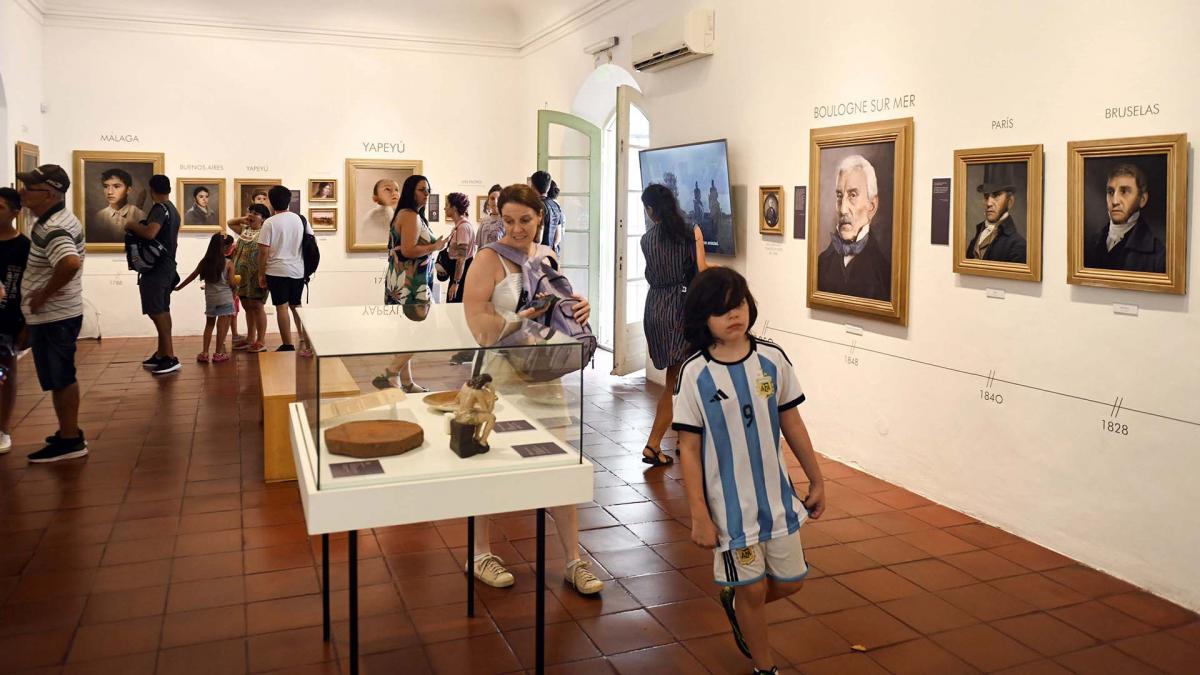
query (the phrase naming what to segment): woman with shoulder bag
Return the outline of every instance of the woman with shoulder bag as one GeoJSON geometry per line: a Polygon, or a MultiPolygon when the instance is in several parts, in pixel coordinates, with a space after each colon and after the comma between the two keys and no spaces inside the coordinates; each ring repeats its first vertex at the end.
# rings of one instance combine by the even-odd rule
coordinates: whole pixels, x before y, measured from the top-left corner
{"type": "Polygon", "coordinates": [[[447,219],[453,223],[449,244],[444,250],[452,263],[448,276],[450,283],[445,302],[452,303],[462,303],[465,278],[477,250],[475,245],[476,237],[475,227],[468,218],[470,203],[469,197],[463,193],[455,192],[449,194],[446,199],[445,211],[447,219]]]}
{"type": "MultiPolygon", "coordinates": [[[[522,270],[489,246],[477,251],[467,277],[463,298],[466,314],[493,314],[499,322],[507,316],[537,321],[548,311],[548,306],[528,306],[534,301],[530,289],[523,288],[525,276],[522,270]]],[[[527,185],[512,185],[499,192],[498,205],[504,224],[504,235],[497,243],[531,258],[544,256],[555,261],[553,252],[536,240],[545,210],[541,195],[527,185]]],[[[589,570],[589,564],[581,559],[578,541],[578,521],[577,506],[572,505],[548,509],[557,526],[566,562],[563,580],[581,594],[588,595],[600,592],[604,584],[589,570]]],[[[490,551],[489,520],[486,516],[476,519],[475,538],[476,558],[472,561],[474,576],[486,584],[496,587],[512,586],[514,576],[504,568],[503,561],[490,551]]],[[[571,297],[574,303],[574,318],[583,326],[590,314],[590,305],[584,297],[576,294],[571,297]]]]}
{"type": "MultiPolygon", "coordinates": [[[[399,201],[389,230],[388,249],[388,267],[385,279],[385,305],[403,305],[406,316],[424,318],[433,297],[433,260],[437,252],[443,249],[446,243],[446,237],[435,237],[424,214],[425,204],[431,191],[428,179],[420,174],[407,177],[402,187],[399,201]]],[[[373,379],[373,385],[381,389],[397,386],[410,394],[428,391],[413,381],[410,363],[412,354],[404,354],[395,358],[385,371],[373,379]]]]}

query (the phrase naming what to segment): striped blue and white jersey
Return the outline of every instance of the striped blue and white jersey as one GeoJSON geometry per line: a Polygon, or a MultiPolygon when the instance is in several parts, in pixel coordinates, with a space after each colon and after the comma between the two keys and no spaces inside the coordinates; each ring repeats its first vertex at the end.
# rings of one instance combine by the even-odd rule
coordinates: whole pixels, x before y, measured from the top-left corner
{"type": "Polygon", "coordinates": [[[718,531],[720,551],[738,549],[798,531],[807,514],[790,481],[781,452],[779,413],[802,403],[805,398],[791,363],[780,347],[769,341],[752,337],[751,351],[737,363],[721,363],[705,350],[695,354],[682,366],[674,397],[673,429],[699,433],[707,504],[718,531]]]}

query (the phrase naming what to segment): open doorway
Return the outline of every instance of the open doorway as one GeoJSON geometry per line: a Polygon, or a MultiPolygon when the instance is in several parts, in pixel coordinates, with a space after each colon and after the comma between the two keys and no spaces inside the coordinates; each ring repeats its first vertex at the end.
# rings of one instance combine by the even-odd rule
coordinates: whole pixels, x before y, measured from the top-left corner
{"type": "Polygon", "coordinates": [[[616,230],[616,160],[617,156],[616,125],[617,88],[622,85],[640,89],[632,75],[621,67],[611,64],[603,64],[595,69],[579,88],[571,108],[571,113],[591,122],[601,129],[600,208],[599,218],[592,225],[593,241],[599,244],[598,268],[593,275],[597,286],[590,295],[594,300],[595,319],[592,323],[601,348],[612,351],[614,343],[614,309],[616,230]]]}

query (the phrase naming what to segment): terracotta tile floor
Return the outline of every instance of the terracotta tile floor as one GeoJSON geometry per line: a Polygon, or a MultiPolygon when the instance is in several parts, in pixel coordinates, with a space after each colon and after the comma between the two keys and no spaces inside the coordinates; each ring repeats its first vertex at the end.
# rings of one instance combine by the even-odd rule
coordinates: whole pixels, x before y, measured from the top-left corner
{"type": "MultiPolygon", "coordinates": [[[[23,457],[56,428],[49,400],[36,391],[30,360],[23,360],[14,451],[0,461],[0,673],[347,673],[346,537],[336,538],[332,550],[334,642],[321,642],[319,539],[310,542],[294,485],[263,485],[257,358],[243,354],[223,365],[186,364],[181,374],[156,381],[138,366],[152,345],[147,339],[81,342],[82,422],[93,452],[87,460],[29,467],[23,457]]],[[[834,461],[822,460],[829,482],[829,513],[803,530],[813,574],[802,594],[770,606],[771,638],[781,672],[817,674],[1060,673],[1200,673],[1200,623],[1196,615],[1096,571],[834,461]]],[[[643,379],[606,377],[603,365],[587,372],[584,449],[596,465],[596,500],[581,511],[582,540],[607,588],[599,598],[584,599],[562,587],[557,537],[549,540],[548,660],[554,673],[748,673],[748,663],[737,653],[711,583],[711,558],[689,543],[687,507],[678,467],[648,470],[639,460],[641,440],[653,417],[643,379]]],[[[518,578],[513,589],[479,588],[477,617],[464,616],[464,522],[430,523],[363,532],[360,541],[361,662],[365,673],[519,673],[533,664],[533,516],[524,512],[495,518],[494,546],[518,578]]],[[[436,385],[449,366],[432,366],[417,379],[436,385]]],[[[197,338],[180,339],[180,354],[198,352],[197,338]]]]}

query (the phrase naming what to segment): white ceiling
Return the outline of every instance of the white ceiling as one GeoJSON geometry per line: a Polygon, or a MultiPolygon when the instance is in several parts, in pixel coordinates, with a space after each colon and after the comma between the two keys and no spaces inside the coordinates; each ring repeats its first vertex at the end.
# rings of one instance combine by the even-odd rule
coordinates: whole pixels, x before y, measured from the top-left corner
{"type": "Polygon", "coordinates": [[[90,22],[99,25],[113,21],[219,29],[252,29],[339,35],[443,43],[460,41],[466,44],[511,49],[523,48],[554,30],[564,28],[618,2],[614,0],[253,0],[206,0],[33,0],[49,21],[69,25],[90,22]]]}

